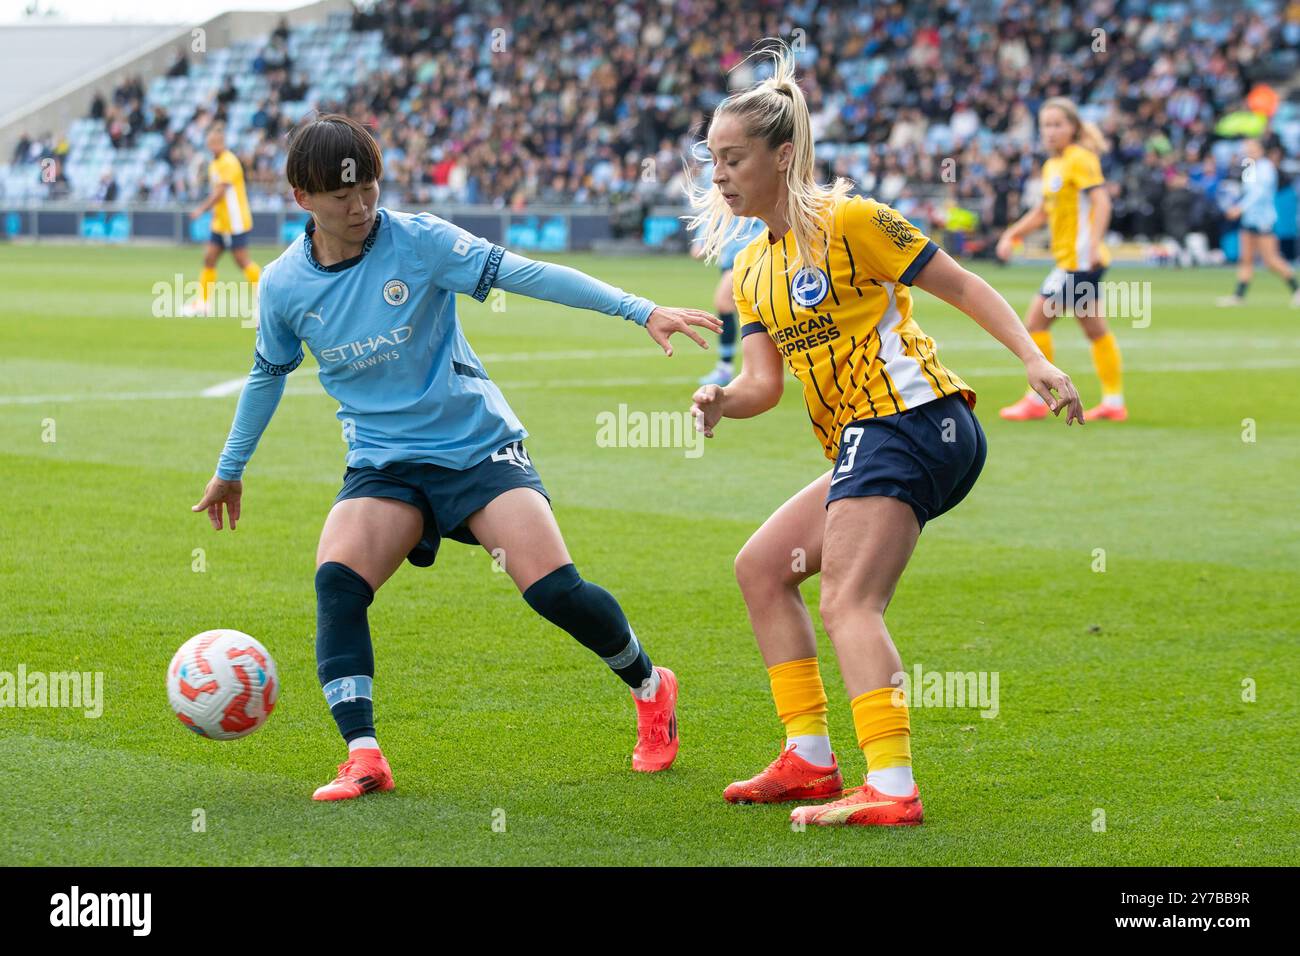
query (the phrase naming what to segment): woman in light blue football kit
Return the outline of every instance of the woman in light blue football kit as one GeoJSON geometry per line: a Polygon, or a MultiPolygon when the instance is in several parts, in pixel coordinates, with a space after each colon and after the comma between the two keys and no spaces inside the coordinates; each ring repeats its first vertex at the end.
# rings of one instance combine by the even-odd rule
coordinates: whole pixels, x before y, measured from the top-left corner
{"type": "Polygon", "coordinates": [[[1240,220],[1239,240],[1240,246],[1236,288],[1233,295],[1219,298],[1220,306],[1234,306],[1242,304],[1252,277],[1254,256],[1257,251],[1266,267],[1283,279],[1292,293],[1291,305],[1300,307],[1300,289],[1294,272],[1279,253],[1278,241],[1274,231],[1277,218],[1275,204],[1278,182],[1276,166],[1265,156],[1261,143],[1255,139],[1247,139],[1242,146],[1246,158],[1242,176],[1243,191],[1239,203],[1227,211],[1227,218],[1240,220]]]}
{"type": "Polygon", "coordinates": [[[345,481],[321,533],[316,562],[318,678],[350,754],[333,781],[315,792],[315,800],[346,799],[393,787],[392,773],[375,740],[373,697],[374,659],[366,611],[376,593],[406,558],[419,567],[432,564],[442,537],[478,545],[499,556],[530,607],[596,653],[630,687],[637,711],[638,739],[632,762],[635,771],[662,771],[675,759],[677,679],[669,669],[653,666],[614,597],[578,575],[552,515],[544,487],[522,443],[527,433],[461,333],[455,307],[456,292],[484,301],[492,287],[622,317],[640,325],[671,356],[670,336],[680,331],[707,348],[694,326],[719,331],[719,320],[698,310],[665,308],[560,265],[530,261],[427,213],[409,215],[377,206],[383,158],[366,128],[342,116],[326,115],[299,127],[289,145],[286,173],[297,202],[312,214],[306,232],[262,273],[254,364],[214,477],[194,511],[206,511],[214,528],[221,530],[223,505],[233,529],[240,515],[241,476],[284,391],[285,377],[302,362],[304,344],[318,360],[321,385],[336,400],[348,447],[345,481]]]}

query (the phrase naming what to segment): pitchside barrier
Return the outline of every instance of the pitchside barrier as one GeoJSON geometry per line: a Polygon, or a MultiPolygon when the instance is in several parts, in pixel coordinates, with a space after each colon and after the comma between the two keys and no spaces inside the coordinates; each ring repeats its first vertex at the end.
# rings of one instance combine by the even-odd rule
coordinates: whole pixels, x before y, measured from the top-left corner
{"type": "MultiPolygon", "coordinates": [[[[429,211],[510,250],[538,252],[594,251],[610,254],[630,254],[648,251],[683,252],[689,241],[682,218],[690,212],[685,206],[534,206],[517,212],[486,205],[432,205],[424,206],[393,206],[410,212],[429,211]]],[[[35,242],[202,244],[211,234],[210,214],[190,221],[190,205],[100,204],[70,201],[19,204],[0,201],[0,241],[35,242]]],[[[1200,238],[1202,248],[1167,242],[1111,243],[1112,263],[1204,265],[1236,260],[1236,234],[1226,233],[1217,256],[1200,238]]],[[[285,246],[301,233],[308,217],[302,210],[253,208],[252,242],[272,246],[285,246]]],[[[930,226],[930,235],[957,257],[990,257],[994,233],[963,233],[930,226]]],[[[1050,265],[1050,257],[1040,235],[1016,253],[1018,262],[1050,265]]]]}
{"type": "MultiPolygon", "coordinates": [[[[488,206],[448,206],[406,207],[409,212],[428,211],[506,248],[541,252],[587,250],[618,239],[638,240],[651,248],[685,248],[680,217],[687,209],[660,207],[637,210],[629,217],[626,209],[607,207],[531,207],[519,212],[488,206]]],[[[191,221],[192,205],[98,204],[72,202],[47,202],[36,204],[7,204],[0,200],[0,239],[11,241],[49,241],[102,243],[151,242],[163,244],[202,244],[211,233],[210,213],[191,221]]],[[[308,216],[300,210],[253,208],[253,243],[284,246],[302,232],[308,216]]]]}

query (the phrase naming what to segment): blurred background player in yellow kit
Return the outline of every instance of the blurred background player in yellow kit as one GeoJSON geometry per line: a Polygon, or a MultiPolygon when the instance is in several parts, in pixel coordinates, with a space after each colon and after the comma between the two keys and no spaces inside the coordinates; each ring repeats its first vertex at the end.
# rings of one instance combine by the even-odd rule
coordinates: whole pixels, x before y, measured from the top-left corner
{"type": "MultiPolygon", "coordinates": [[[[1102,402],[1084,413],[1085,420],[1107,419],[1121,422],[1127,418],[1122,387],[1122,363],[1118,342],[1106,324],[1100,283],[1110,258],[1103,239],[1110,222],[1111,206],[1098,156],[1105,151],[1105,140],[1095,125],[1083,121],[1072,101],[1058,97],[1046,100],[1039,111],[1039,129],[1048,157],[1042,168],[1043,195],[1037,206],[1008,228],[999,239],[996,252],[1002,260],[1010,259],[1015,242],[1048,223],[1055,266],[1029,307],[1024,320],[1031,335],[1050,363],[1055,358],[1050,327],[1057,316],[1072,311],[1091,343],[1092,358],[1102,386],[1102,402]]],[[[1045,418],[1049,411],[1040,397],[1030,389],[1019,401],[999,411],[1002,419],[1027,420],[1045,418]]]]}
{"type": "Polygon", "coordinates": [[[200,297],[187,307],[186,314],[211,314],[214,284],[217,276],[216,265],[222,251],[228,248],[245,278],[255,288],[260,276],[260,267],[251,260],[247,248],[253,222],[246,191],[242,166],[238,158],[227,146],[224,128],[220,123],[211,126],[205,144],[214,157],[209,164],[210,195],[204,203],[190,214],[195,221],[208,211],[212,211],[211,234],[205,249],[202,271],[200,275],[200,297]]]}

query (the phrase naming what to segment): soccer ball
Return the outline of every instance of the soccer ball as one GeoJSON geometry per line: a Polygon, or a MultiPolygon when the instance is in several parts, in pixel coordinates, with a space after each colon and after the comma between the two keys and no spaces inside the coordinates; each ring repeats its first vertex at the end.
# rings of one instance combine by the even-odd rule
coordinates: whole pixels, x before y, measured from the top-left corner
{"type": "Polygon", "coordinates": [[[220,740],[236,739],[250,734],[264,723],[275,706],[279,689],[275,664],[265,647],[249,635],[231,629],[214,629],[196,635],[183,644],[173,657],[167,672],[168,700],[180,721],[193,731],[203,736],[220,740]]]}

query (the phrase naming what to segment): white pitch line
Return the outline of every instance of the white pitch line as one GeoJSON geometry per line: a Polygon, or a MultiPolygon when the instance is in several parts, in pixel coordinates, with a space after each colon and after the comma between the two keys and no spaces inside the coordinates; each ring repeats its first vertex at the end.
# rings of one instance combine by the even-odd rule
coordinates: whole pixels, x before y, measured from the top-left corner
{"type": "Polygon", "coordinates": [[[222,382],[204,389],[200,392],[201,397],[223,397],[240,392],[247,381],[247,375],[222,382]]]}
{"type": "MultiPolygon", "coordinates": [[[[144,392],[73,393],[44,395],[18,395],[0,396],[0,405],[34,405],[58,403],[169,400],[225,397],[238,391],[242,386],[244,379],[226,381],[202,390],[179,390],[144,392]]],[[[1179,362],[1159,364],[1142,364],[1126,363],[1126,371],[1133,373],[1185,373],[1283,369],[1300,367],[1300,359],[1248,359],[1233,363],[1213,362],[1179,362]]],[[[497,382],[503,392],[538,389],[636,387],[695,383],[695,378],[661,376],[638,378],[558,379],[524,382],[497,382]]],[[[1024,372],[1012,365],[993,367],[955,367],[954,372],[968,378],[1020,377],[1024,372]]],[[[286,388],[285,395],[323,395],[319,387],[309,388],[286,388]]]]}
{"type": "Polygon", "coordinates": [[[525,352],[485,354],[478,357],[486,364],[508,362],[563,361],[623,357],[655,357],[661,353],[656,351],[656,345],[651,344],[635,348],[591,350],[525,352]]]}
{"type": "MultiPolygon", "coordinates": [[[[0,405],[34,405],[64,403],[194,399],[224,397],[235,392],[238,388],[231,389],[218,394],[212,392],[215,387],[198,391],[110,392],[97,393],[0,396],[0,405]]],[[[654,377],[641,379],[623,378],[550,380],[534,382],[497,383],[506,392],[534,389],[600,387],[630,387],[695,383],[695,378],[654,377]]],[[[296,387],[285,389],[284,396],[325,395],[321,387],[309,388],[296,387]]],[[[232,383],[220,383],[222,388],[232,383]]]]}
{"type": "MultiPolygon", "coordinates": [[[[480,357],[484,364],[494,364],[514,362],[560,361],[587,360],[620,357],[634,357],[647,355],[648,350],[643,347],[634,349],[582,350],[488,354],[480,357]]],[[[202,397],[222,397],[239,392],[247,380],[247,375],[219,383],[203,390],[202,397]]],[[[319,367],[312,367],[305,370],[308,374],[319,375],[319,367]]]]}
{"type": "Polygon", "coordinates": [[[125,401],[190,399],[203,397],[202,393],[191,390],[185,391],[166,391],[64,394],[0,396],[0,405],[36,405],[50,403],[69,403],[93,401],[125,401]]]}

